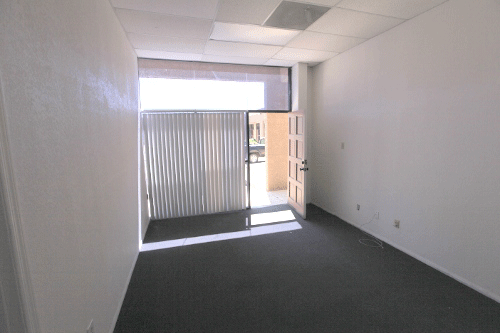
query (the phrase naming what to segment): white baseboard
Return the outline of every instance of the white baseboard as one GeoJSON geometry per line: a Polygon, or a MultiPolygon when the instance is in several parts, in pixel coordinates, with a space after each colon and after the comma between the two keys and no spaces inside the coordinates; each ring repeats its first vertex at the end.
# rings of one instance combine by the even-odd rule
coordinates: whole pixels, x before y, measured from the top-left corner
{"type": "Polygon", "coordinates": [[[498,295],[452,272],[428,259],[408,249],[403,246],[397,244],[390,240],[385,237],[364,228],[360,228],[357,224],[352,223],[336,214],[325,209],[320,207],[322,209],[351,225],[379,239],[404,253],[435,269],[442,273],[467,286],[471,288],[485,296],[499,303],[500,303],[500,295],[498,295]]]}
{"type": "Polygon", "coordinates": [[[113,333],[114,330],[125,298],[130,282],[133,272],[135,268],[136,264],[140,251],[137,251],[137,253],[133,261],[133,263],[130,271],[127,278],[127,281],[120,300],[119,305],[113,318],[112,325],[110,330],[109,333],[113,333]]]}

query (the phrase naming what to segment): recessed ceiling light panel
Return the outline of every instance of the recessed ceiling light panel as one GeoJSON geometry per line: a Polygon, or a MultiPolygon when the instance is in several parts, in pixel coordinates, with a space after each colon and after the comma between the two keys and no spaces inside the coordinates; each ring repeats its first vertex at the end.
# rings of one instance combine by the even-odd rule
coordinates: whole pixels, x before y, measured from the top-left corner
{"type": "Polygon", "coordinates": [[[318,19],[330,9],[330,7],[287,1],[282,1],[281,3],[263,25],[287,29],[305,30],[308,27],[318,19]]]}

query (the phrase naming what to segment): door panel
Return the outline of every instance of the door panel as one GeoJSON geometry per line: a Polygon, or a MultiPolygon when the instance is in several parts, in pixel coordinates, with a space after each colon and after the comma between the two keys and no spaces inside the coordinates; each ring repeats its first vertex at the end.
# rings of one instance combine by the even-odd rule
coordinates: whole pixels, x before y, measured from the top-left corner
{"type": "Polygon", "coordinates": [[[296,144],[295,140],[289,139],[289,156],[295,157],[296,155],[296,144]]]}
{"type": "Polygon", "coordinates": [[[305,123],[306,121],[304,112],[300,111],[289,113],[289,154],[288,158],[289,162],[288,181],[288,204],[301,215],[304,219],[306,218],[305,191],[307,164],[305,146],[305,123]]]}
{"type": "Polygon", "coordinates": [[[303,154],[303,141],[296,140],[296,157],[299,159],[303,159],[304,155],[303,154]]]}
{"type": "Polygon", "coordinates": [[[298,182],[302,184],[303,182],[303,177],[304,171],[300,171],[301,165],[296,164],[296,178],[297,182],[298,182]]]}
{"type": "Polygon", "coordinates": [[[301,135],[305,134],[304,133],[304,128],[303,123],[304,121],[303,117],[299,117],[301,118],[297,118],[296,123],[296,134],[301,135]]]}
{"type": "Polygon", "coordinates": [[[289,184],[289,192],[288,190],[289,195],[289,199],[292,199],[290,200],[295,201],[295,196],[296,198],[295,192],[296,194],[296,189],[291,183],[290,181],[289,184]]]}

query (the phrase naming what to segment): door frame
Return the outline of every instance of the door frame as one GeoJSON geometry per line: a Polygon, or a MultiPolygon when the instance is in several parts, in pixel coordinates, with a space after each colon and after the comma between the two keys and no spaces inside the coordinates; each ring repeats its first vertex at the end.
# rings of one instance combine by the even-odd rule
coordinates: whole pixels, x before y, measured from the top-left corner
{"type": "MultiPolygon", "coordinates": [[[[245,162],[247,166],[247,194],[248,200],[247,209],[251,209],[251,202],[250,197],[251,193],[250,188],[251,188],[250,165],[250,141],[249,143],[250,137],[250,121],[249,119],[250,113],[267,113],[265,114],[274,113],[283,114],[293,112],[290,110],[249,110],[245,112],[246,114],[246,144],[248,148],[247,150],[247,154],[245,162]]],[[[291,101],[290,104],[291,106],[291,101]]],[[[267,124],[266,127],[267,129],[267,124]]]]}

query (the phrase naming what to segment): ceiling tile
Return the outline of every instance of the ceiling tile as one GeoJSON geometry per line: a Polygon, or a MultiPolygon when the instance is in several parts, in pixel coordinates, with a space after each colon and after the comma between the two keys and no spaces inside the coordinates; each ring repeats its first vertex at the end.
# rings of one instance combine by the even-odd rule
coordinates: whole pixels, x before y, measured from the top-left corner
{"type": "Polygon", "coordinates": [[[215,22],[213,31],[210,38],[216,40],[242,42],[259,44],[278,45],[284,46],[287,43],[294,37],[298,35],[300,31],[265,27],[254,25],[243,25],[239,24],[215,22]]]}
{"type": "Polygon", "coordinates": [[[195,39],[177,38],[154,35],[149,35],[129,33],[128,38],[135,49],[139,49],[155,51],[162,51],[186,53],[203,53],[206,42],[205,40],[195,39]]]}
{"type": "Polygon", "coordinates": [[[175,0],[111,0],[112,5],[117,8],[120,8],[136,10],[152,12],[191,17],[214,19],[216,13],[218,0],[185,0],[181,1],[175,0]]]}
{"type": "Polygon", "coordinates": [[[338,8],[333,8],[307,29],[309,31],[313,31],[360,38],[371,38],[381,33],[390,29],[403,22],[405,20],[389,17],[376,15],[338,8]]]}
{"type": "Polygon", "coordinates": [[[224,56],[244,57],[265,58],[270,58],[279,51],[282,47],[278,46],[262,45],[257,44],[241,43],[231,42],[215,41],[209,40],[205,47],[205,54],[224,56]]]}
{"type": "Polygon", "coordinates": [[[351,37],[320,33],[316,32],[304,31],[296,37],[286,45],[287,47],[296,48],[316,50],[331,51],[339,53],[343,52],[367,40],[366,39],[351,37]]]}
{"type": "Polygon", "coordinates": [[[202,57],[202,54],[181,53],[169,52],[158,51],[146,50],[136,49],[135,51],[139,58],[158,59],[178,60],[187,61],[201,61],[202,57]]]}
{"type": "Polygon", "coordinates": [[[243,23],[261,25],[271,14],[281,1],[282,0],[255,0],[251,1],[245,0],[220,0],[218,11],[216,18],[217,21],[238,23],[243,23]]]}
{"type": "Polygon", "coordinates": [[[254,65],[261,65],[265,63],[268,59],[259,58],[245,57],[241,57],[221,56],[207,55],[203,55],[203,56],[201,60],[205,62],[229,63],[241,64],[254,65]]]}
{"type": "Polygon", "coordinates": [[[338,54],[333,52],[313,50],[309,50],[292,48],[285,47],[273,57],[273,59],[292,60],[299,62],[321,62],[326,60],[338,54]]]}
{"type": "Polygon", "coordinates": [[[270,59],[268,61],[264,63],[264,65],[271,66],[287,67],[291,67],[297,63],[297,61],[289,60],[270,59]]]}
{"type": "Polygon", "coordinates": [[[409,19],[447,1],[448,0],[404,0],[406,1],[398,0],[379,0],[375,1],[371,0],[344,0],[339,3],[338,7],[376,14],[407,19],[409,19]]]}
{"type": "Polygon", "coordinates": [[[126,32],[131,32],[144,34],[159,35],[174,37],[197,39],[207,39],[210,33],[213,21],[204,19],[184,17],[152,13],[140,11],[121,9],[116,9],[116,13],[126,32]]]}

